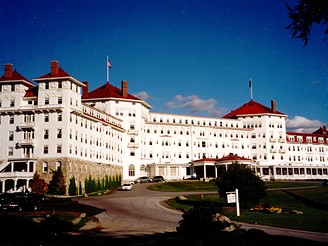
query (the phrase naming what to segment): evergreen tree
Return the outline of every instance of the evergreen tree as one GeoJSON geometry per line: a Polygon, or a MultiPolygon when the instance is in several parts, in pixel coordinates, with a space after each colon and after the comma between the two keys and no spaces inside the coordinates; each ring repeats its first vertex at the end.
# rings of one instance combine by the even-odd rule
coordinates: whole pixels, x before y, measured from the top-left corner
{"type": "Polygon", "coordinates": [[[77,195],[77,189],[76,182],[74,177],[73,176],[70,180],[69,187],[69,195],[77,195]]]}
{"type": "Polygon", "coordinates": [[[52,170],[52,174],[53,173],[52,179],[49,184],[49,193],[55,195],[65,195],[66,193],[66,185],[65,178],[62,171],[61,167],[57,167],[59,168],[56,170],[52,170]]]}

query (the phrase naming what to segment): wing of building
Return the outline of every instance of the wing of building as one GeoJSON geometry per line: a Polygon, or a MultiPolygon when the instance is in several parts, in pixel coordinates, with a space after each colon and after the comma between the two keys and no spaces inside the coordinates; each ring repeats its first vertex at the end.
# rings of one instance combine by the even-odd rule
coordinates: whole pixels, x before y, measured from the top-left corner
{"type": "Polygon", "coordinates": [[[273,180],[328,179],[328,134],[325,126],[310,134],[302,133],[286,132],[287,115],[277,110],[276,101],[271,101],[271,108],[252,100],[222,117],[218,118],[151,112],[152,107],[146,102],[128,93],[128,81],[122,81],[119,88],[108,82],[89,92],[88,82],[81,82],[62,69],[57,61],[51,61],[49,73],[36,78],[31,82],[16,71],[11,64],[4,65],[4,74],[0,79],[0,137],[4,140],[0,148],[0,192],[15,191],[24,186],[28,188],[35,172],[48,183],[51,179],[51,171],[61,166],[68,184],[73,176],[84,192],[84,183],[90,176],[101,181],[106,177],[120,176],[124,181],[133,180],[140,176],[152,176],[161,175],[168,180],[189,178],[195,176],[199,178],[214,178],[220,176],[220,169],[232,163],[238,162],[248,165],[256,170],[263,179],[273,180]]]}

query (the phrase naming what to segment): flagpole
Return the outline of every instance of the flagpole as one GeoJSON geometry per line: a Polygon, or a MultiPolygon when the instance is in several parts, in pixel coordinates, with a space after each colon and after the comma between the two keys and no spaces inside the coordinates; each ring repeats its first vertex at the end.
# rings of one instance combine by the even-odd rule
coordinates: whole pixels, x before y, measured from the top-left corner
{"type": "Polygon", "coordinates": [[[252,80],[250,77],[249,84],[250,90],[251,100],[253,100],[252,86],[252,80]]]}
{"type": "Polygon", "coordinates": [[[107,82],[109,82],[109,71],[108,60],[108,56],[107,54],[106,62],[107,76],[107,82]]]}

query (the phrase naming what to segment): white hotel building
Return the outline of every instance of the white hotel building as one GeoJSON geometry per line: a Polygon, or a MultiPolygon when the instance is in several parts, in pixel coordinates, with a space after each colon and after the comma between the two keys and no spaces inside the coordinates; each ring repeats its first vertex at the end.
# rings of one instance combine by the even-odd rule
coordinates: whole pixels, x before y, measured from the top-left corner
{"type": "Polygon", "coordinates": [[[4,65],[4,75],[0,77],[0,135],[2,142],[0,149],[0,192],[5,192],[11,189],[15,191],[22,186],[29,186],[35,172],[48,182],[51,180],[51,171],[61,166],[67,182],[73,177],[83,185],[86,178],[91,177],[100,179],[106,176],[121,175],[124,181],[133,180],[140,176],[162,175],[169,180],[197,176],[203,178],[214,178],[220,176],[220,169],[234,162],[247,164],[256,169],[263,179],[274,180],[328,179],[328,134],[325,126],[310,134],[290,132],[286,132],[287,115],[277,110],[275,101],[271,101],[271,108],[251,100],[221,118],[205,117],[151,112],[151,106],[146,102],[128,93],[128,82],[121,81],[121,88],[116,87],[108,82],[93,91],[88,92],[88,83],[79,81],[63,70],[57,61],[52,61],[50,72],[35,79],[33,83],[14,70],[11,64],[4,65]]]}

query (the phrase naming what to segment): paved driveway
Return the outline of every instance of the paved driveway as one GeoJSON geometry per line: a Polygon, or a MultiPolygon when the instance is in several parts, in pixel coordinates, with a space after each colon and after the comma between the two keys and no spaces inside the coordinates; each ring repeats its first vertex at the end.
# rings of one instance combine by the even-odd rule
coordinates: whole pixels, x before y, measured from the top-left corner
{"type": "Polygon", "coordinates": [[[126,235],[149,234],[160,232],[170,232],[175,231],[179,221],[182,219],[181,212],[164,207],[161,202],[170,198],[175,197],[178,193],[152,191],[145,188],[151,184],[135,184],[131,191],[114,190],[108,195],[77,199],[80,203],[97,207],[106,210],[106,211],[95,216],[96,220],[94,222],[90,222],[84,227],[81,229],[90,229],[96,227],[101,227],[101,231],[107,234],[116,235],[126,235]]]}

